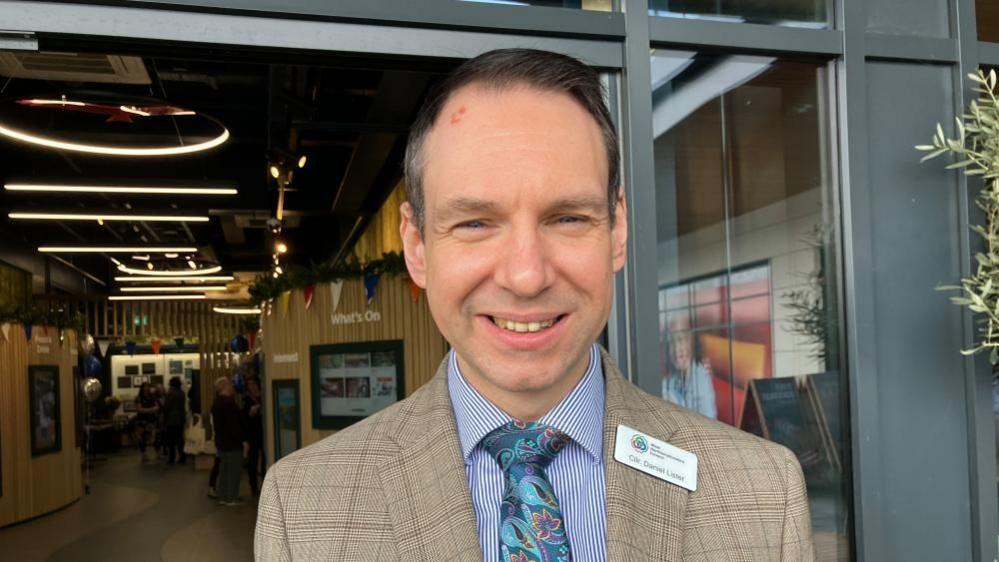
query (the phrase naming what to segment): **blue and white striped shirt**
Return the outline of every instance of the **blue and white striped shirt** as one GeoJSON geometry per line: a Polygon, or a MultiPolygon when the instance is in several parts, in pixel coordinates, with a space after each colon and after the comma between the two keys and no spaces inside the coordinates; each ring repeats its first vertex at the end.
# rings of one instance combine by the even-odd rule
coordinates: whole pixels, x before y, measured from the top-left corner
{"type": "MultiPolygon", "coordinates": [[[[574,560],[584,562],[606,560],[606,505],[603,456],[604,379],[598,346],[591,347],[589,367],[577,386],[554,408],[539,420],[567,434],[572,440],[552,462],[546,470],[560,504],[574,560]]],[[[499,518],[505,477],[498,464],[480,444],[481,438],[513,419],[474,390],[460,372],[455,352],[451,351],[448,361],[448,385],[477,521],[478,535],[485,562],[499,562],[499,518]]]]}

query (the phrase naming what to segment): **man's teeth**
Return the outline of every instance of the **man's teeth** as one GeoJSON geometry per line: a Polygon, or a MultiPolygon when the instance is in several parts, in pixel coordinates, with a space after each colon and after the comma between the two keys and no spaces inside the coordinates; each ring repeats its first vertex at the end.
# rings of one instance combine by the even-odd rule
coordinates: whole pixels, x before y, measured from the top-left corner
{"type": "Polygon", "coordinates": [[[552,326],[556,319],[551,319],[539,322],[517,322],[500,318],[492,317],[493,322],[500,327],[507,330],[522,333],[528,333],[537,332],[552,326]]]}

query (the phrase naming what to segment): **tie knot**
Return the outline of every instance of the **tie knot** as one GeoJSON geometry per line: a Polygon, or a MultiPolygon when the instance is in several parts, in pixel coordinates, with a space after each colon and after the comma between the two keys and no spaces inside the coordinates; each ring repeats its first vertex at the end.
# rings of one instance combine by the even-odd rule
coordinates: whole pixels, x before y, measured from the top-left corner
{"type": "Polygon", "coordinates": [[[544,470],[571,439],[567,435],[550,426],[533,422],[527,423],[512,421],[498,428],[483,438],[482,445],[498,463],[504,472],[508,472],[511,466],[521,464],[533,464],[544,470]]]}

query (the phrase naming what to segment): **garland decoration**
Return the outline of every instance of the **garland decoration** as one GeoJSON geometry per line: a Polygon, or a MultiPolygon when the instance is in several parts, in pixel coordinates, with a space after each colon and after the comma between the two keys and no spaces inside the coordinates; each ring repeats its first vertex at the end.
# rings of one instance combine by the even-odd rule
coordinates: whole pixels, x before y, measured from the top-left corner
{"type": "Polygon", "coordinates": [[[253,302],[262,303],[280,298],[281,294],[291,290],[304,289],[311,285],[334,282],[347,279],[362,279],[366,277],[387,275],[392,276],[407,274],[405,261],[401,253],[387,252],[379,258],[362,264],[356,257],[352,256],[338,263],[328,260],[315,264],[307,268],[301,267],[292,269],[286,274],[275,278],[269,274],[258,275],[248,290],[253,302]]]}

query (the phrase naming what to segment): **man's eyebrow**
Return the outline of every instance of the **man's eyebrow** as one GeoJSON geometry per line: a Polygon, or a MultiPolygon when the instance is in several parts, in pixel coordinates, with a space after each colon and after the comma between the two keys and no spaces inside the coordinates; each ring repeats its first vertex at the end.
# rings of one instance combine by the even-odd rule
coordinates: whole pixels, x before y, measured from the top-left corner
{"type": "Polygon", "coordinates": [[[437,220],[441,222],[447,222],[457,216],[480,213],[488,213],[494,211],[496,207],[495,203],[491,201],[482,199],[463,196],[451,199],[445,202],[440,208],[436,210],[437,220]]]}
{"type": "Polygon", "coordinates": [[[606,198],[602,197],[585,195],[587,196],[568,196],[557,199],[548,206],[550,212],[587,211],[597,214],[604,214],[608,212],[608,203],[606,198]]]}

